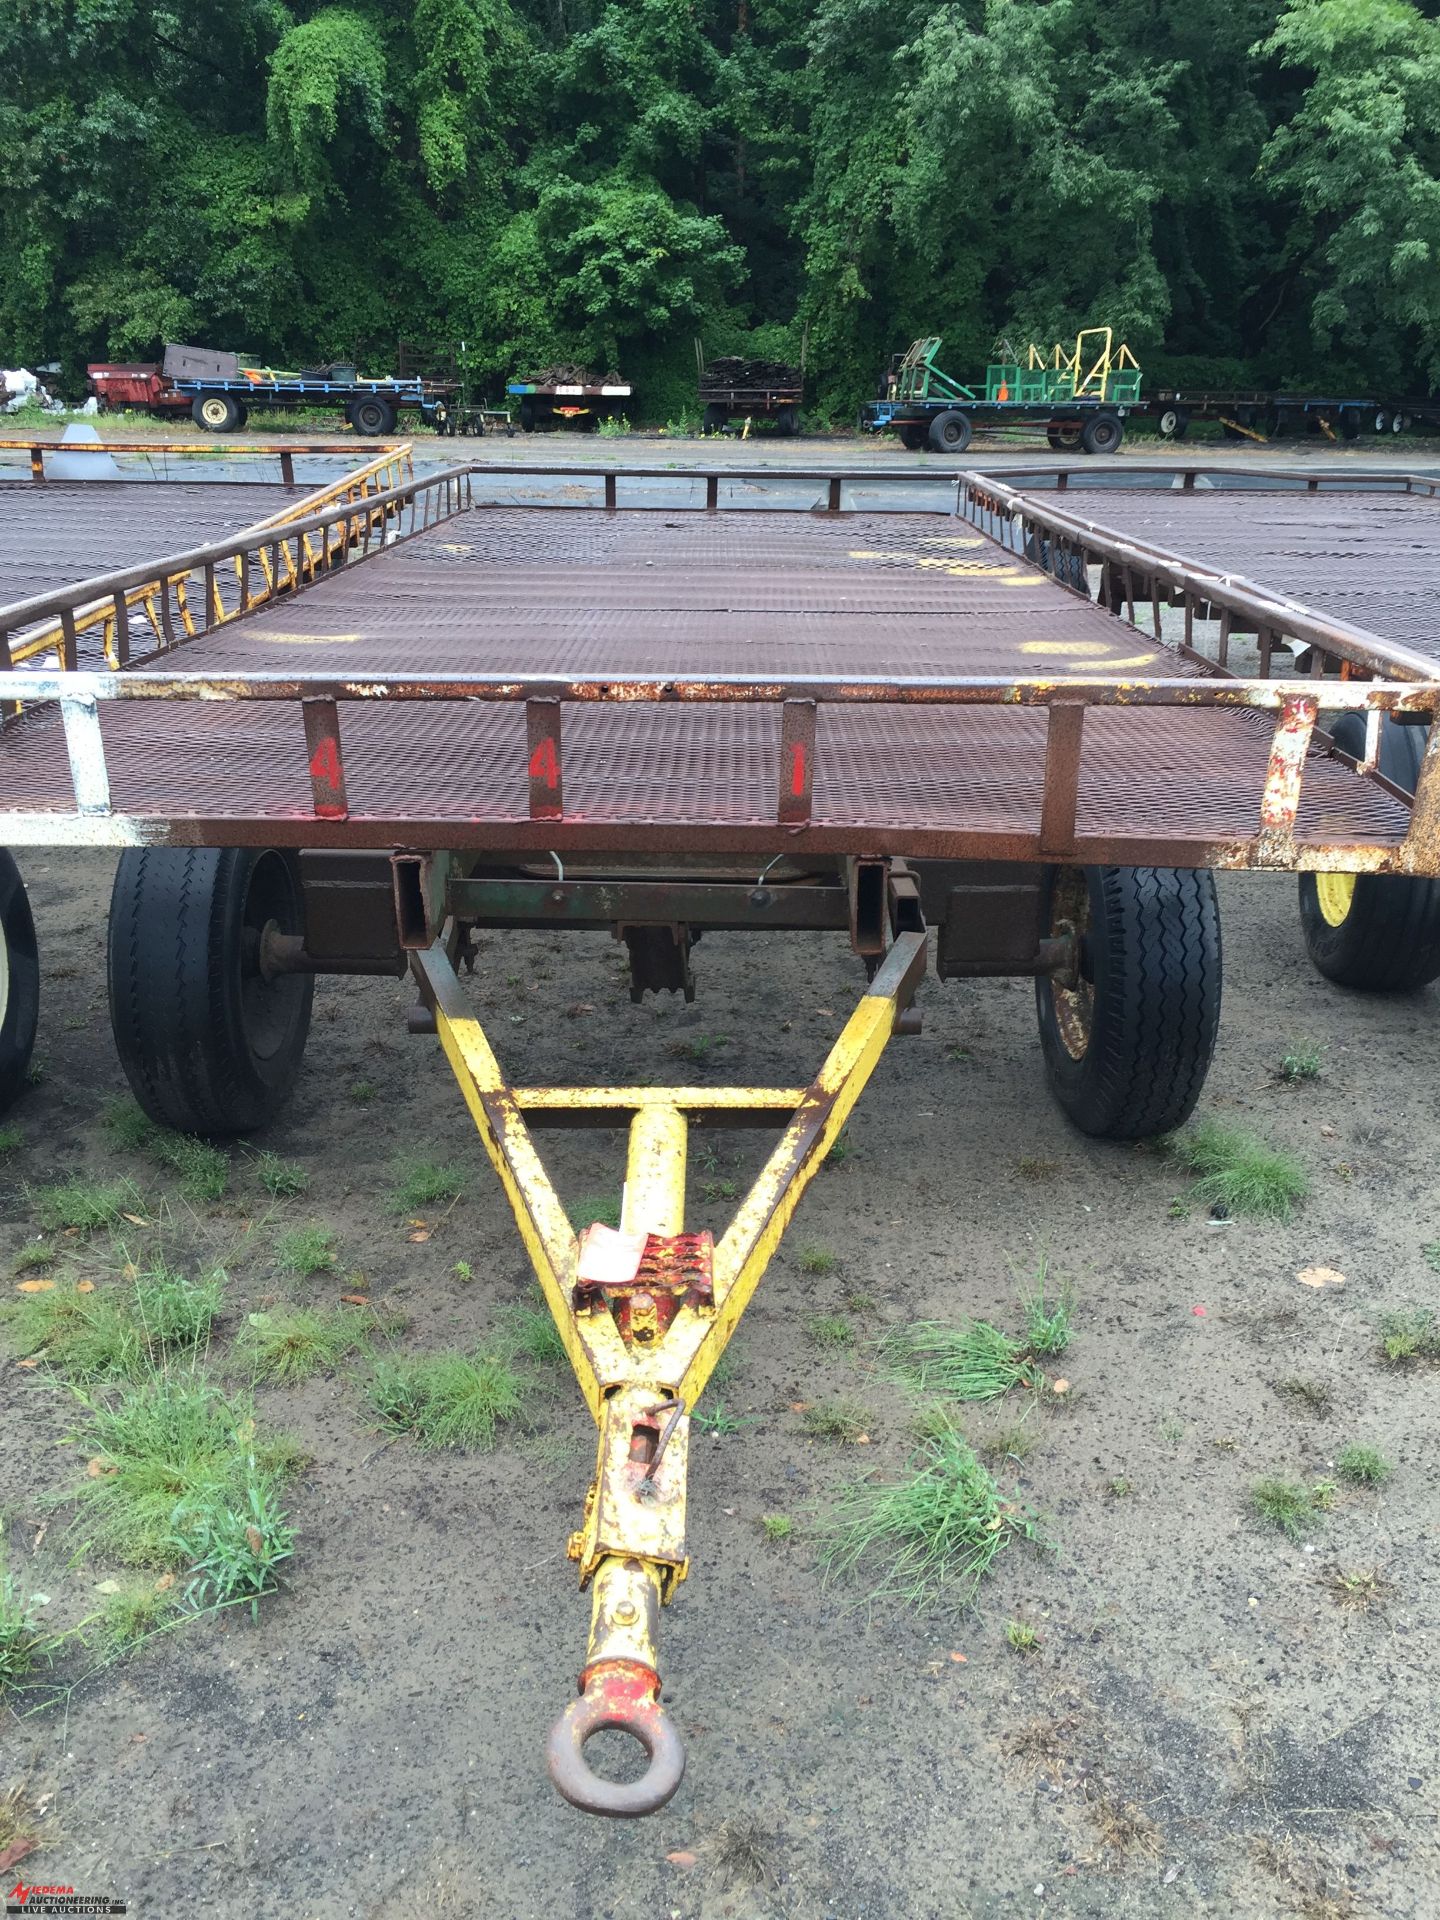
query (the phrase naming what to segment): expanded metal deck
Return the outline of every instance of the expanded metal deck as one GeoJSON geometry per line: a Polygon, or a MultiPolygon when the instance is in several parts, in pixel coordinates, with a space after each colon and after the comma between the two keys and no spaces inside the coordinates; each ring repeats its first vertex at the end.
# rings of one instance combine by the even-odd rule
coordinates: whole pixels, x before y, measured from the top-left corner
{"type": "MultiPolygon", "coordinates": [[[[154,664],[205,677],[266,674],[355,685],[369,675],[496,675],[605,681],[609,699],[565,706],[563,815],[536,818],[525,705],[488,699],[343,700],[344,817],[320,819],[299,701],[99,701],[111,807],[139,837],[263,839],[286,843],[770,852],[781,847],[914,855],[1037,857],[1054,713],[1030,704],[841,704],[822,695],[815,723],[813,792],[804,825],[776,824],[784,686],[808,680],[1103,679],[1127,685],[1205,678],[1203,667],[1156,643],[947,514],[700,513],[480,507],[460,512],[277,603],[186,641],[154,664]],[[761,676],[777,690],[754,704],[639,704],[615,684],[635,675],[702,679],[761,676]]],[[[1099,705],[1087,708],[1071,845],[1085,858],[1201,864],[1219,843],[1254,840],[1275,715],[1207,707],[1099,705]]],[[[1308,761],[1294,834],[1297,844],[1397,846],[1407,832],[1407,809],[1333,759],[1315,752],[1308,761]]],[[[74,810],[74,791],[55,707],[35,707],[5,731],[3,806],[37,814],[74,810]]]]}
{"type": "Polygon", "coordinates": [[[19,479],[0,485],[0,606],[100,574],[147,556],[175,552],[235,532],[293,504],[302,496],[294,489],[262,483],[47,481],[42,487],[19,479]]]}
{"type": "Polygon", "coordinates": [[[1266,490],[1197,484],[1194,488],[1085,485],[1084,476],[1070,475],[1060,506],[1122,537],[1161,547],[1193,564],[1244,577],[1315,612],[1359,627],[1440,661],[1440,499],[1417,493],[1375,490],[1266,490]]]}

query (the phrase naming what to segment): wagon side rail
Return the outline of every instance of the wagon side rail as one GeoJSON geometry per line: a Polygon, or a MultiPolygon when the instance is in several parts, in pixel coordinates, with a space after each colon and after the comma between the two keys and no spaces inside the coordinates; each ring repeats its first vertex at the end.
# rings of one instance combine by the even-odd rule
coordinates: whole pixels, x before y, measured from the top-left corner
{"type": "Polygon", "coordinates": [[[0,609],[0,670],[22,668],[49,655],[61,671],[78,670],[80,636],[99,630],[106,664],[116,670],[139,664],[287,594],[300,592],[334,568],[422,532],[471,504],[470,474],[466,469],[388,484],[409,466],[409,449],[396,449],[254,526],[205,546],[97,577],[0,609]]]}
{"type": "MultiPolygon", "coordinates": [[[[1196,842],[1206,864],[1227,868],[1327,870],[1440,875],[1440,727],[1433,726],[1413,798],[1370,771],[1369,776],[1411,811],[1406,833],[1399,843],[1297,843],[1295,829],[1305,772],[1320,709],[1320,692],[1309,680],[1249,679],[1219,675],[1147,680],[970,677],[858,681],[829,677],[779,682],[746,675],[696,680],[650,677],[608,681],[478,674],[427,678],[380,674],[354,680],[264,673],[224,675],[151,671],[46,673],[12,668],[3,685],[7,701],[59,703],[76,810],[87,821],[87,839],[105,844],[104,822],[113,812],[99,706],[106,701],[288,702],[298,705],[304,725],[294,733],[309,779],[313,820],[294,824],[323,841],[324,827],[350,818],[341,710],[351,702],[476,701],[524,705],[526,725],[522,754],[529,822],[550,846],[567,845],[563,710],[575,704],[766,704],[780,707],[774,827],[796,835],[812,825],[820,706],[917,704],[1046,709],[1047,721],[1036,857],[1059,863],[1084,857],[1076,824],[1086,715],[1094,709],[1233,708],[1276,716],[1252,835],[1196,842]]],[[[1344,681],[1324,689],[1326,708],[1364,711],[1375,728],[1384,713],[1423,722],[1440,707],[1440,679],[1421,682],[1344,681]]]]}

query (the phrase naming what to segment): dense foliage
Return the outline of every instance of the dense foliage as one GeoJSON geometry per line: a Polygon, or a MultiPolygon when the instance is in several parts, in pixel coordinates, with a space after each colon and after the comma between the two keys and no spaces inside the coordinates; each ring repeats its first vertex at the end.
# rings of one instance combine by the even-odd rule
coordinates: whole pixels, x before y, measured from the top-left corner
{"type": "Polygon", "coordinates": [[[483,386],[538,360],[621,364],[655,412],[693,391],[693,346],[798,357],[803,337],[822,403],[843,410],[871,391],[888,354],[922,331],[945,335],[945,365],[980,365],[997,335],[1054,339],[1095,318],[1118,325],[1149,368],[1187,378],[1360,382],[1368,390],[1425,390],[1440,381],[1440,23],[1404,0],[553,0],[0,0],[0,363],[151,356],[166,337],[228,346],[290,364],[356,352],[380,365],[402,338],[441,347],[464,339],[483,386]]]}

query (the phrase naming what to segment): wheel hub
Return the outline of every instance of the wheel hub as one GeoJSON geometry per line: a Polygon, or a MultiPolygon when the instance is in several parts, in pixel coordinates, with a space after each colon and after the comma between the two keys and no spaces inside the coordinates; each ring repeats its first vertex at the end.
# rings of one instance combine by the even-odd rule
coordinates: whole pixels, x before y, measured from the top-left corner
{"type": "Polygon", "coordinates": [[[1072,940],[1079,960],[1075,972],[1051,977],[1050,985],[1057,1028],[1067,1052],[1078,1062],[1088,1050],[1092,1031],[1095,993],[1093,978],[1089,977],[1088,934],[1090,923],[1089,889],[1084,871],[1069,868],[1057,878],[1052,895],[1050,938],[1072,940]]]}
{"type": "Polygon", "coordinates": [[[1326,923],[1334,928],[1342,925],[1350,913],[1354,898],[1356,877],[1353,873],[1320,872],[1315,877],[1317,904],[1326,923]]]}

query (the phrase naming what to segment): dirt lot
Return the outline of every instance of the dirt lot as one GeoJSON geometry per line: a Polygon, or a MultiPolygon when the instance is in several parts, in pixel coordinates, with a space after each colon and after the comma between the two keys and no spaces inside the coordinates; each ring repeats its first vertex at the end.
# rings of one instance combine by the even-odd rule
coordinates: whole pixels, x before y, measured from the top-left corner
{"type": "MultiPolygon", "coordinates": [[[[589,1476],[588,1422],[568,1382],[534,1396],[538,1433],[482,1454],[423,1454],[378,1432],[359,1368],[258,1396],[263,1418],[298,1437],[310,1459],[291,1495],[299,1547],[257,1627],[242,1610],[186,1627],[87,1679],[51,1711],[0,1723],[0,1786],[25,1776],[55,1835],[20,1873],[126,1899],[133,1915],[457,1916],[715,1920],[979,1920],[1038,1911],[1077,1916],[1433,1915],[1440,1907],[1434,1720],[1437,1375],[1379,1363],[1374,1312],[1435,1297],[1423,1246],[1440,1239],[1435,1098],[1440,990],[1387,1004],[1340,993],[1305,964],[1290,880],[1225,878],[1226,1017],[1203,1108],[1244,1121],[1303,1157],[1314,1192],[1288,1227],[1213,1223],[1163,1155],[1093,1145],[1069,1131],[1045,1096],[1028,985],[926,986],[924,1034],[894,1043],[849,1128],[854,1152],[820,1176],[741,1333],[721,1398],[741,1430],[692,1443],[691,1579],[663,1620],[663,1669],[691,1757],[682,1791],[658,1818],[617,1827],[574,1814],[545,1781],[540,1746],[580,1664],[587,1614],[563,1551],[589,1476]],[[1039,1513],[1052,1549],[1011,1548],[965,1617],[857,1612],[814,1564],[815,1515],[847,1477],[896,1471],[911,1446],[913,1410],[873,1365],[873,1338],[911,1317],[1017,1319],[1016,1284],[1044,1251],[1078,1296],[1067,1397],[1029,1422],[1039,1444],[999,1476],[1039,1513]],[[1378,1444],[1398,1469],[1382,1493],[1346,1491],[1305,1546],[1263,1529],[1247,1510],[1249,1485],[1274,1470],[1316,1480],[1349,1440],[1378,1444]],[[807,1439],[795,1405],[843,1393],[870,1412],[866,1445],[807,1439]],[[1375,1567],[1387,1597],[1366,1611],[1336,1605],[1334,1574],[1375,1567]],[[1318,1081],[1281,1085],[1280,1054],[1300,1035],[1324,1047],[1318,1081]],[[804,1327],[816,1312],[845,1312],[858,1335],[850,1349],[818,1351],[804,1327]],[[1296,1379],[1331,1391],[1328,1413],[1276,1392],[1296,1379]],[[761,1514],[793,1516],[792,1540],[767,1544],[761,1514]],[[1038,1631],[1029,1655],[1006,1643],[1010,1620],[1038,1631]],[[838,1256],[827,1274],[802,1271],[807,1246],[838,1256]],[[1318,1265],[1346,1281],[1317,1291],[1296,1278],[1318,1265]]],[[[477,1343],[530,1284],[519,1244],[434,1040],[407,1037],[398,982],[321,982],[299,1096],[265,1142],[312,1175],[306,1197],[272,1203],[237,1147],[226,1199],[197,1207],[100,1123],[123,1084],[108,1032],[102,975],[109,858],[35,853],[25,863],[48,966],[36,1086],[14,1115],[25,1141],[3,1161],[3,1255],[35,1238],[35,1187],[64,1173],[115,1170],[137,1181],[148,1223],[66,1255],[101,1277],[127,1256],[228,1271],[215,1368],[239,1386],[232,1334],[262,1301],[364,1290],[409,1316],[403,1351],[477,1343]],[[420,1243],[386,1204],[399,1159],[418,1146],[473,1170],[462,1198],[420,1243]],[[278,1233],[314,1220],[337,1230],[342,1268],[294,1288],[276,1277],[278,1233]]],[[[627,1002],[615,947],[602,937],[492,936],[483,942],[473,992],[511,1070],[523,1080],[670,1077],[670,1048],[709,1035],[708,1076],[795,1081],[813,1070],[860,989],[855,964],[837,937],[706,936],[697,1004],[627,1002]]],[[[36,1500],[79,1473],[67,1393],[9,1363],[0,1370],[0,1488],[16,1572],[49,1593],[56,1625],[84,1618],[109,1567],[78,1546],[36,1500]]],[[[547,1135],[547,1158],[566,1197],[617,1192],[620,1137],[547,1135]]],[[[762,1136],[720,1135],[717,1167],[691,1156],[696,1224],[720,1222],[700,1182],[747,1177],[762,1136]]],[[[1023,1411],[1004,1403],[964,1418],[981,1443],[1023,1411]]],[[[60,1677],[77,1680],[94,1661],[72,1651],[60,1677]]]]}

